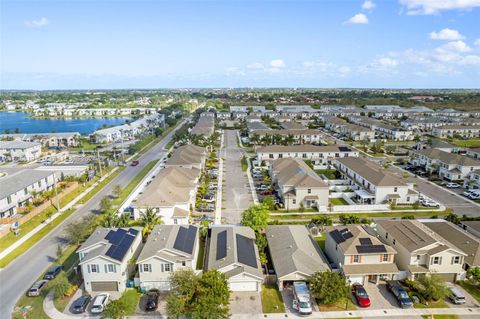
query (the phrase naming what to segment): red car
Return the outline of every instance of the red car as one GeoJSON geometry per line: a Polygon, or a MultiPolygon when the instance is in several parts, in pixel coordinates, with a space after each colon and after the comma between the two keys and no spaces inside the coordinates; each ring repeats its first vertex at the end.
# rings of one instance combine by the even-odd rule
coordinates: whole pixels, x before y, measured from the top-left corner
{"type": "Polygon", "coordinates": [[[260,194],[260,195],[264,196],[268,195],[272,195],[273,193],[273,191],[271,190],[263,190],[265,191],[261,191],[260,194]]]}
{"type": "Polygon", "coordinates": [[[367,293],[363,286],[359,284],[354,284],[352,288],[352,291],[357,301],[359,306],[363,308],[369,307],[371,304],[371,302],[367,293]]]}
{"type": "Polygon", "coordinates": [[[136,166],[140,163],[139,162],[138,160],[134,160],[133,162],[132,160],[131,166],[136,166]]]}

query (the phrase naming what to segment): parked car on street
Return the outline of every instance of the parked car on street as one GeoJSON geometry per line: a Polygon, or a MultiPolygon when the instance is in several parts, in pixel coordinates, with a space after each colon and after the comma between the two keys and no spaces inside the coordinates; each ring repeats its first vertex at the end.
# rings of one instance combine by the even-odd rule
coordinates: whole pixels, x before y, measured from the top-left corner
{"type": "Polygon", "coordinates": [[[91,296],[87,295],[82,295],[81,297],[74,301],[74,302],[72,305],[72,312],[77,314],[84,313],[86,310],[91,300],[91,296]]]}
{"type": "Polygon", "coordinates": [[[455,183],[447,183],[445,186],[448,188],[460,188],[461,186],[459,184],[455,183]]]}
{"type": "Polygon", "coordinates": [[[406,291],[403,287],[398,281],[393,280],[391,281],[387,281],[387,288],[395,297],[401,308],[410,308],[414,305],[411,299],[406,291]]]}
{"type": "Polygon", "coordinates": [[[368,307],[372,304],[367,293],[365,289],[362,285],[358,284],[354,284],[352,287],[352,292],[356,299],[359,306],[363,308],[368,307]]]}
{"type": "Polygon", "coordinates": [[[104,311],[109,299],[109,296],[111,296],[107,293],[101,293],[94,298],[92,305],[91,312],[95,314],[100,313],[101,313],[104,311]]]}
{"type": "Polygon", "coordinates": [[[146,311],[153,311],[157,310],[158,306],[158,302],[160,294],[159,290],[153,289],[152,290],[148,291],[146,295],[145,310],[146,311]]]}
{"type": "Polygon", "coordinates": [[[42,280],[35,282],[29,290],[27,294],[27,295],[31,297],[38,296],[40,295],[40,291],[44,288],[48,281],[46,280],[42,280]]]}
{"type": "Polygon", "coordinates": [[[51,280],[55,278],[61,271],[63,269],[63,265],[58,265],[49,269],[47,273],[45,274],[44,279],[47,280],[51,280]]]}
{"type": "Polygon", "coordinates": [[[423,206],[430,207],[439,207],[439,204],[436,202],[428,198],[423,198],[420,202],[423,206]]]}

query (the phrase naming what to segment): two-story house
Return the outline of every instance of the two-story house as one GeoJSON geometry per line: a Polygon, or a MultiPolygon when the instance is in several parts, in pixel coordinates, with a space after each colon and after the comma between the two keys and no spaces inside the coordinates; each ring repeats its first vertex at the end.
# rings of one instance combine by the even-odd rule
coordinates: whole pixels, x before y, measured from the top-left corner
{"type": "Polygon", "coordinates": [[[195,168],[200,170],[203,169],[206,157],[206,149],[202,147],[191,144],[189,144],[178,147],[173,154],[168,160],[165,165],[167,167],[195,168]]]}
{"type": "Polygon", "coordinates": [[[400,177],[386,170],[381,166],[369,160],[362,158],[345,157],[336,159],[335,166],[344,178],[348,179],[353,187],[359,188],[355,190],[356,198],[360,203],[375,204],[393,203],[400,204],[412,204],[418,201],[418,192],[415,191],[412,184],[407,183],[400,177]]]}
{"type": "Polygon", "coordinates": [[[391,280],[400,272],[394,261],[397,251],[390,246],[383,243],[375,236],[375,232],[367,226],[363,225],[348,225],[344,226],[328,227],[326,234],[325,250],[328,257],[343,274],[350,284],[358,283],[363,285],[369,282],[377,284],[382,280],[391,280]]]}
{"type": "Polygon", "coordinates": [[[150,234],[140,254],[137,259],[137,263],[139,272],[140,287],[145,291],[152,289],[156,289],[164,291],[170,290],[170,276],[172,272],[182,269],[189,269],[196,270],[197,261],[200,244],[199,241],[198,227],[194,225],[183,226],[175,225],[156,225],[150,234]]]}
{"type": "Polygon", "coordinates": [[[208,270],[215,269],[225,274],[231,291],[253,291],[257,292],[261,291],[261,285],[263,281],[263,275],[254,231],[249,227],[220,225],[218,226],[211,226],[208,232],[206,257],[204,266],[204,270],[208,270]]]}
{"type": "Polygon", "coordinates": [[[376,230],[382,240],[393,247],[397,252],[395,261],[399,269],[410,279],[414,279],[418,276],[428,273],[435,273],[445,280],[453,282],[462,278],[464,273],[463,266],[467,254],[437,234],[432,230],[417,220],[379,220],[376,226],[376,230]]]}
{"type": "Polygon", "coordinates": [[[295,158],[284,158],[273,161],[270,167],[270,175],[273,181],[277,186],[277,193],[283,200],[287,209],[297,209],[301,207],[308,208],[315,207],[320,210],[325,210],[328,206],[329,187],[303,160],[295,158]]]}
{"type": "Polygon", "coordinates": [[[77,250],[79,261],[86,291],[90,293],[97,292],[122,292],[126,289],[128,277],[134,270],[134,266],[129,266],[129,261],[138,255],[142,239],[141,231],[133,228],[108,228],[98,227],[90,236],[77,250]]]}

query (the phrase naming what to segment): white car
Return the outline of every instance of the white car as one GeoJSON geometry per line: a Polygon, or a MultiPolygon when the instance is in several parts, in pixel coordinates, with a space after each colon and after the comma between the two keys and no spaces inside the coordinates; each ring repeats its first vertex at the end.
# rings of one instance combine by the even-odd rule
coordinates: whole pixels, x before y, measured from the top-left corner
{"type": "Polygon", "coordinates": [[[480,199],[480,195],[479,193],[475,193],[473,192],[467,197],[473,200],[475,200],[480,199]]]}
{"type": "Polygon", "coordinates": [[[430,207],[439,207],[439,204],[436,202],[430,199],[424,198],[426,199],[424,199],[420,202],[423,206],[430,207]]]}
{"type": "Polygon", "coordinates": [[[109,299],[109,296],[111,296],[107,293],[101,293],[94,298],[91,309],[91,312],[95,314],[97,313],[101,313],[104,311],[109,299]]]}
{"type": "Polygon", "coordinates": [[[447,183],[445,186],[448,188],[460,188],[461,186],[459,184],[455,183],[447,183]]]}

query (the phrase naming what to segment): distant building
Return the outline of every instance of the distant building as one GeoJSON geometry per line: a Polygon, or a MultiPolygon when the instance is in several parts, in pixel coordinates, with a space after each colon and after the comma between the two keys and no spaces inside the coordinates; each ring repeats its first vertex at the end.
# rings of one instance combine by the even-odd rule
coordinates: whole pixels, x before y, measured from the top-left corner
{"type": "Polygon", "coordinates": [[[41,144],[34,142],[12,141],[0,141],[0,162],[9,161],[32,161],[37,159],[41,157],[41,144]]]}

